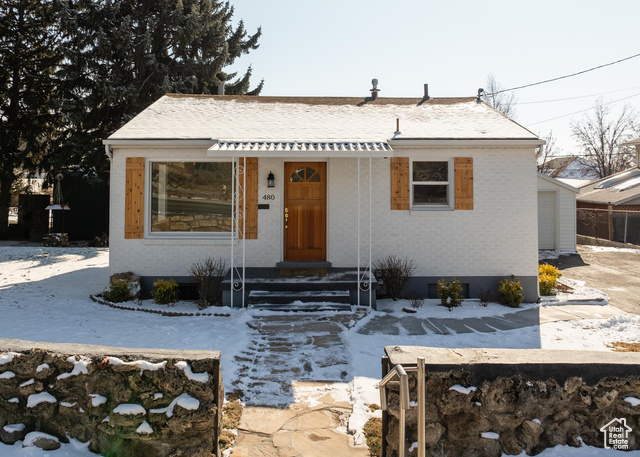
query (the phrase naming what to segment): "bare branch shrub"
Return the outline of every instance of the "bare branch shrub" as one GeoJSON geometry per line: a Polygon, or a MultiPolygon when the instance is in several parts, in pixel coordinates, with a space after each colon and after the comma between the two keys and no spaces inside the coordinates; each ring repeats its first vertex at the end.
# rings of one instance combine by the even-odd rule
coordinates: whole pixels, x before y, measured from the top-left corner
{"type": "Polygon", "coordinates": [[[412,277],[416,267],[414,261],[406,258],[402,259],[394,255],[389,255],[373,261],[373,265],[376,271],[376,278],[380,278],[384,282],[386,289],[388,295],[395,301],[399,299],[412,277]]]}
{"type": "Polygon", "coordinates": [[[188,271],[190,275],[198,282],[198,290],[200,298],[199,305],[201,309],[209,306],[221,304],[219,294],[220,285],[226,272],[226,261],[220,258],[216,259],[209,258],[198,261],[191,266],[188,271]]]}
{"type": "Polygon", "coordinates": [[[480,304],[484,307],[486,307],[493,299],[494,292],[490,289],[487,289],[481,288],[478,296],[480,301],[480,304]]]}
{"type": "Polygon", "coordinates": [[[414,294],[409,298],[410,306],[413,308],[420,308],[424,303],[424,299],[416,294],[414,294]]]}

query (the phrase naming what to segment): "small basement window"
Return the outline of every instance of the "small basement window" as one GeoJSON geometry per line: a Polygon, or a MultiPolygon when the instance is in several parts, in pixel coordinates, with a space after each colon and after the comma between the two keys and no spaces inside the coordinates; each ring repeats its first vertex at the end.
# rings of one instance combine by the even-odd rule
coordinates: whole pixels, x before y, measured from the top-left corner
{"type": "Polygon", "coordinates": [[[450,167],[448,161],[412,161],[412,207],[450,206],[450,184],[449,173],[450,167]]]}

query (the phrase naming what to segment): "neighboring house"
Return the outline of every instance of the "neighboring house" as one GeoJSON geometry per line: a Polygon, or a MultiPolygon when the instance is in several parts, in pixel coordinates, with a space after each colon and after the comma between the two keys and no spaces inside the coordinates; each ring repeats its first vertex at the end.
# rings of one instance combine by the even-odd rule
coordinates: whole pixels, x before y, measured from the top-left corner
{"type": "Polygon", "coordinates": [[[598,180],[581,188],[577,200],[577,234],[625,243],[640,244],[640,168],[636,167],[598,180]]]}
{"type": "Polygon", "coordinates": [[[576,196],[579,190],[557,179],[552,178],[542,173],[538,173],[538,223],[539,249],[576,251],[576,196]]]}
{"type": "Polygon", "coordinates": [[[568,179],[593,180],[599,178],[598,174],[594,171],[593,166],[589,161],[580,157],[570,156],[551,159],[543,164],[540,171],[545,174],[553,178],[560,179],[568,179]]]}
{"type": "Polygon", "coordinates": [[[329,268],[329,276],[307,287],[329,289],[342,273],[351,273],[350,298],[352,304],[375,303],[369,292],[376,279],[370,274],[371,261],[391,254],[415,260],[417,268],[407,294],[434,296],[436,282],[443,277],[459,277],[469,297],[477,297],[482,290],[497,289],[498,281],[515,274],[522,282],[526,301],[537,300],[537,185],[535,151],[544,141],[476,98],[374,98],[274,97],[165,95],[104,141],[111,160],[110,273],[132,271],[142,277],[146,289],[156,277],[171,277],[188,282],[187,269],[195,262],[208,257],[223,258],[230,266],[235,294],[226,293],[224,303],[242,306],[259,296],[274,279],[276,268],[329,268]]]}

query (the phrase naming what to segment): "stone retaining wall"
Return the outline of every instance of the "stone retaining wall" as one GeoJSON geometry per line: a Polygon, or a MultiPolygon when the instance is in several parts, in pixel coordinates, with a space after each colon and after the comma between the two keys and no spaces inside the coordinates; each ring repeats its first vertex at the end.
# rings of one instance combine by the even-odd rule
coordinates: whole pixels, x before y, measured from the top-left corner
{"type": "MultiPolygon", "coordinates": [[[[388,369],[399,363],[406,367],[415,367],[418,357],[426,357],[426,456],[484,456],[519,455],[524,451],[529,455],[536,455],[544,449],[562,444],[579,447],[581,440],[590,446],[604,447],[604,433],[599,430],[613,420],[616,426],[623,420],[630,429],[627,438],[628,449],[640,449],[640,354],[574,351],[417,348],[419,347],[385,347],[389,358],[382,362],[388,369]]],[[[398,413],[399,397],[398,386],[389,387],[388,411],[383,414],[383,457],[398,456],[398,413]]],[[[418,410],[413,404],[407,412],[406,450],[415,444],[409,455],[417,455],[418,410]]],[[[417,400],[415,372],[409,372],[409,383],[412,403],[417,400]]]]}
{"type": "Polygon", "coordinates": [[[17,340],[0,339],[0,440],[7,445],[22,440],[27,433],[34,431],[44,432],[66,443],[70,438],[90,443],[89,450],[107,456],[127,457],[204,456],[219,455],[218,438],[220,432],[223,396],[219,351],[179,351],[117,348],[85,345],[37,343],[17,340]],[[6,427],[24,423],[24,427],[6,427]]]}

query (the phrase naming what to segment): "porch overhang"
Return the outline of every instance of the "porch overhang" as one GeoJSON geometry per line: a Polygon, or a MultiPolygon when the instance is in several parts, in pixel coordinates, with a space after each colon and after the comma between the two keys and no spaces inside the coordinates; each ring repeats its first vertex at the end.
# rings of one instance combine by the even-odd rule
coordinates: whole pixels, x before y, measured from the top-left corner
{"type": "Polygon", "coordinates": [[[393,151],[387,141],[373,141],[369,142],[357,141],[323,142],[281,141],[240,141],[220,140],[208,149],[207,157],[283,157],[298,158],[308,156],[336,157],[349,158],[383,158],[393,156],[393,151]]]}

